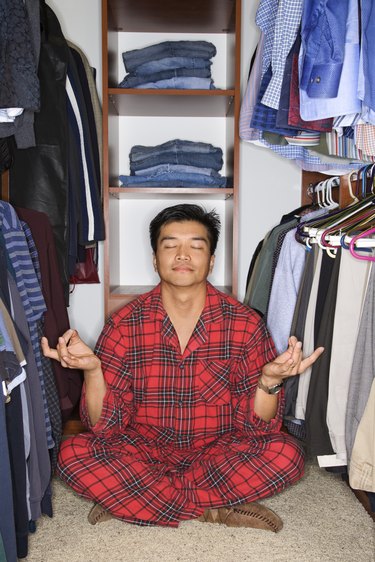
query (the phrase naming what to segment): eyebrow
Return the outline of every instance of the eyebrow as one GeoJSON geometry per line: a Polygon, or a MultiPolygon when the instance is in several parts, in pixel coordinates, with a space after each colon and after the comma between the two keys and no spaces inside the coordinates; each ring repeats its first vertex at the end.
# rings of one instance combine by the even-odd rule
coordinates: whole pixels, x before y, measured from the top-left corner
{"type": "MultiPolygon", "coordinates": [[[[198,237],[198,236],[196,237],[191,237],[190,240],[195,241],[200,241],[204,242],[208,244],[209,242],[207,238],[203,237],[198,237]]],[[[165,236],[160,239],[159,243],[170,240],[177,240],[178,238],[179,237],[169,236],[165,236]]]]}

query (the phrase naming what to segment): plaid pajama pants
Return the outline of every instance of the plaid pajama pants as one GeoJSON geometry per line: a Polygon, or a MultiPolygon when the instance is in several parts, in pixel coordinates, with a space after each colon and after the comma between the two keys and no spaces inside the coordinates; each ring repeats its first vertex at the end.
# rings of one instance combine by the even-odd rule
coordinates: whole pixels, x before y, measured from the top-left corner
{"type": "Polygon", "coordinates": [[[78,494],[99,503],[117,518],[129,523],[177,527],[180,522],[198,517],[205,509],[253,501],[273,495],[301,478],[304,467],[304,453],[297,441],[288,434],[278,432],[249,437],[238,433],[227,433],[211,444],[199,449],[178,450],[168,445],[152,442],[130,428],[125,435],[111,436],[108,440],[98,437],[89,432],[77,435],[64,441],[60,450],[57,473],[78,494]]]}

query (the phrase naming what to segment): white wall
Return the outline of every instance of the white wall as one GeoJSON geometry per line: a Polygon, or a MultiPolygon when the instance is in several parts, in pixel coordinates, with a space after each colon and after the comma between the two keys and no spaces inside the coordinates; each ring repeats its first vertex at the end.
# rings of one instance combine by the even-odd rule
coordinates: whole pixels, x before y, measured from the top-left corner
{"type": "MultiPolygon", "coordinates": [[[[251,258],[257,245],[269,228],[278,223],[280,218],[283,213],[299,206],[301,173],[295,164],[277,155],[268,149],[256,146],[241,140],[240,153],[240,196],[239,269],[239,299],[242,300],[246,291],[246,278],[251,258]]],[[[246,87],[251,58],[257,43],[259,32],[255,22],[255,17],[258,1],[242,0],[241,82],[242,96],[246,87]]]]}
{"type": "MultiPolygon", "coordinates": [[[[282,214],[298,206],[300,199],[300,171],[294,164],[274,154],[269,150],[241,141],[240,154],[240,178],[239,287],[239,300],[243,299],[246,289],[246,277],[252,255],[258,243],[269,229],[278,223],[282,214]]],[[[53,9],[59,20],[65,37],[73,42],[83,50],[92,66],[97,69],[97,81],[99,94],[101,95],[101,0],[47,0],[48,5],[53,9]]],[[[69,312],[71,325],[76,327],[90,345],[94,343],[104,322],[103,305],[103,285],[84,285],[76,287],[71,297],[69,312]]],[[[258,41],[258,30],[254,22],[258,1],[242,0],[242,37],[241,60],[242,94],[245,90],[251,57],[258,41]]],[[[102,259],[98,269],[102,279],[102,259]]],[[[145,240],[149,234],[145,231],[145,240]]]]}

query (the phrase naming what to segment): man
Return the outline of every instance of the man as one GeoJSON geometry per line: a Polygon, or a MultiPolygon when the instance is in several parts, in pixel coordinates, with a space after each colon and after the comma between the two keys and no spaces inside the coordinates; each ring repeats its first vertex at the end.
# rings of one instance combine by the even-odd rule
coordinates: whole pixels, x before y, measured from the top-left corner
{"type": "Polygon", "coordinates": [[[282,384],[284,379],[302,372],[324,351],[320,348],[307,358],[302,358],[301,343],[291,336],[287,351],[276,358],[273,344],[263,322],[256,312],[216,289],[206,280],[213,267],[220,226],[219,218],[214,211],[208,213],[198,205],[181,204],[162,210],[149,224],[154,267],[160,277],[160,284],[113,314],[104,327],[93,353],[82,341],[75,330],[69,330],[60,338],[56,349],[50,349],[44,337],[42,345],[44,355],[59,360],[64,367],[83,369],[85,379],[81,403],[81,416],[89,431],[66,440],[59,451],[58,475],[79,494],[96,502],[89,515],[89,521],[94,524],[114,516],[127,522],[143,525],[178,526],[180,521],[191,519],[279,531],[283,523],[275,513],[254,501],[274,494],[301,478],[304,464],[302,448],[292,437],[281,431],[283,404],[282,384]]]}

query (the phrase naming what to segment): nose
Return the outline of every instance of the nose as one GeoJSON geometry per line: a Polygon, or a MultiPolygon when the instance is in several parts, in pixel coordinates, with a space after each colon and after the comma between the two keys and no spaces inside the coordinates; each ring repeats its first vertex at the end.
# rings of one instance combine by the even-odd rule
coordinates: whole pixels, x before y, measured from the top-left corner
{"type": "Polygon", "coordinates": [[[185,261],[190,260],[190,255],[188,251],[188,248],[184,245],[180,245],[178,248],[177,254],[176,255],[176,259],[180,261],[185,261]]]}

